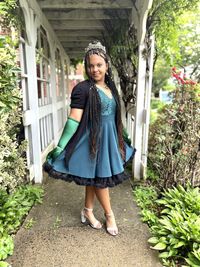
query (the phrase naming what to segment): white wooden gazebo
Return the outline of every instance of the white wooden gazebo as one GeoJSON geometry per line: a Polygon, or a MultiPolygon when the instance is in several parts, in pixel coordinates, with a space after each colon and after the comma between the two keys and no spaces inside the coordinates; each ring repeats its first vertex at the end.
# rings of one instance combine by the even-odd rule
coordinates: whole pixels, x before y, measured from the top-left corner
{"type": "Polygon", "coordinates": [[[147,153],[150,101],[152,73],[152,62],[154,47],[154,42],[152,37],[151,53],[149,57],[149,66],[147,74],[146,67],[147,62],[142,55],[145,45],[146,23],[148,12],[152,5],[153,0],[84,0],[80,1],[76,0],[20,0],[20,5],[24,14],[25,26],[25,30],[22,34],[20,48],[20,59],[22,71],[23,111],[23,120],[25,131],[25,136],[28,141],[27,158],[28,166],[30,173],[30,179],[34,179],[35,183],[41,183],[43,178],[42,165],[48,152],[56,145],[67,117],[70,97],[69,93],[68,80],[70,61],[71,58],[83,56],[84,49],[89,42],[94,39],[101,39],[105,31],[102,21],[107,20],[114,20],[115,18],[107,15],[107,10],[117,9],[122,16],[128,16],[129,21],[137,30],[137,35],[139,46],[137,90],[136,108],[134,111],[134,121],[132,121],[130,115],[127,123],[129,133],[137,150],[133,164],[133,172],[135,179],[139,179],[143,177],[145,173],[147,153]]]}

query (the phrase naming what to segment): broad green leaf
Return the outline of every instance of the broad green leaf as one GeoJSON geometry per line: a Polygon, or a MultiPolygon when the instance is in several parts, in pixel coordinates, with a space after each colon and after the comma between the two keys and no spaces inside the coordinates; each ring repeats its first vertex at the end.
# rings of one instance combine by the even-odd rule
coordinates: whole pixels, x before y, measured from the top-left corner
{"type": "Polygon", "coordinates": [[[193,260],[187,258],[187,259],[184,260],[192,267],[199,267],[200,265],[199,266],[200,263],[196,264],[195,263],[193,260]]]}
{"type": "Polygon", "coordinates": [[[179,242],[177,243],[179,244],[176,244],[172,247],[177,248],[178,248],[182,246],[186,245],[186,243],[182,241],[181,241],[179,242]]]}
{"type": "Polygon", "coordinates": [[[10,265],[6,262],[0,261],[0,267],[9,267],[10,265]]]}
{"type": "Polygon", "coordinates": [[[168,258],[169,256],[169,252],[161,252],[163,253],[159,253],[159,257],[162,258],[168,258]]]}
{"type": "Polygon", "coordinates": [[[164,250],[166,248],[166,244],[164,243],[158,242],[160,243],[156,244],[154,247],[150,247],[153,249],[158,250],[164,250]]]}
{"type": "Polygon", "coordinates": [[[148,239],[148,242],[153,244],[157,244],[159,241],[160,240],[156,237],[152,237],[148,239]]]}

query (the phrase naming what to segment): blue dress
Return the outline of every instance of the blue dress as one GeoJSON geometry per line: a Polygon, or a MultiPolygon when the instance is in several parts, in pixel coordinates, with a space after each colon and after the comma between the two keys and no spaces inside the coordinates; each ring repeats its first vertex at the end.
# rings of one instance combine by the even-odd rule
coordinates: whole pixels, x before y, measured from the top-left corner
{"type": "MultiPolygon", "coordinates": [[[[117,131],[115,122],[116,104],[114,97],[108,97],[101,89],[97,89],[101,100],[101,127],[99,148],[95,158],[90,158],[89,139],[89,129],[85,132],[78,142],[68,163],[67,167],[65,163],[65,151],[63,151],[55,161],[48,160],[48,163],[51,167],[49,174],[55,178],[60,178],[70,182],[73,181],[80,185],[90,185],[102,188],[108,187],[112,187],[120,183],[124,180],[128,178],[124,173],[124,163],[119,152],[118,143],[117,131]]],[[[126,162],[132,157],[136,150],[126,144],[126,162]]]]}

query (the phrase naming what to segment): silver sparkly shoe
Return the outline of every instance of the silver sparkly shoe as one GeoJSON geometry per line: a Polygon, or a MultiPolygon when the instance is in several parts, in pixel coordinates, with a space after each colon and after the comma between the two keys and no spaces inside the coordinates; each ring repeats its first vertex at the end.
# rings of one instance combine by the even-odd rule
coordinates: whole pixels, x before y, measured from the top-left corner
{"type": "MultiPolygon", "coordinates": [[[[107,231],[110,235],[114,236],[118,235],[118,228],[116,224],[112,227],[109,226],[108,228],[107,223],[106,221],[106,229],[107,231]]],[[[104,214],[107,220],[109,217],[113,217],[115,221],[115,219],[114,214],[112,210],[111,213],[107,214],[104,214]]]]}
{"type": "Polygon", "coordinates": [[[88,217],[86,216],[85,211],[91,211],[92,213],[93,209],[87,208],[85,206],[81,212],[81,222],[84,224],[89,224],[92,228],[96,229],[100,229],[102,228],[102,224],[96,219],[95,223],[92,224],[88,217]]]}

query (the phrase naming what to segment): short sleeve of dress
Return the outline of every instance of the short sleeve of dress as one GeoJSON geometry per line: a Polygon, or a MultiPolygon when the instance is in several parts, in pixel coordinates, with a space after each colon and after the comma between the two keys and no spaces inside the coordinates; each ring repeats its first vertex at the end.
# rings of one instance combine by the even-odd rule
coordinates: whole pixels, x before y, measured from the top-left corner
{"type": "Polygon", "coordinates": [[[84,109],[85,105],[86,105],[87,97],[87,96],[84,86],[81,86],[81,84],[77,84],[79,85],[76,85],[72,91],[71,98],[71,102],[70,107],[73,108],[84,109]]]}

